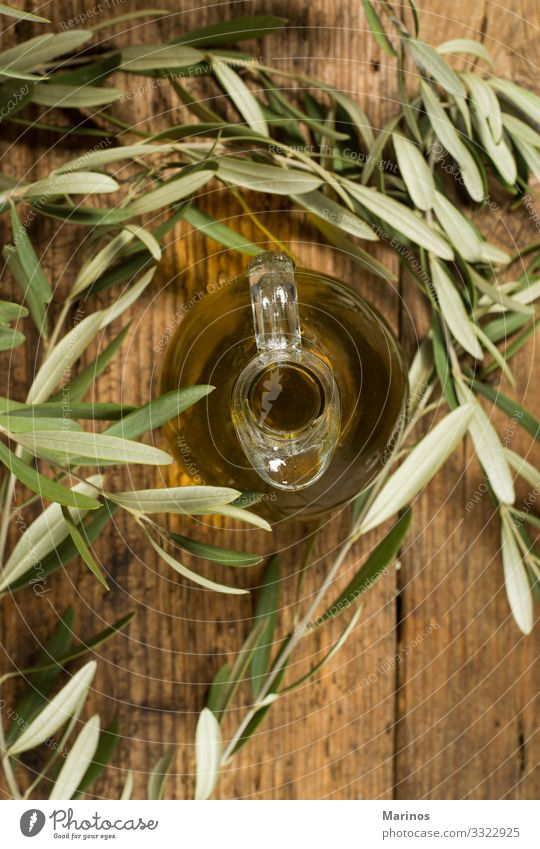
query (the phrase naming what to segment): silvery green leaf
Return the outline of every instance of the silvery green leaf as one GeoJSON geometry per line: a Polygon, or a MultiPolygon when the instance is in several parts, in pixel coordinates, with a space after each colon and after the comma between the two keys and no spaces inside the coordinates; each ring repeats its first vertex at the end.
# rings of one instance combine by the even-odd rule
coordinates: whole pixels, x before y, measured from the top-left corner
{"type": "Polygon", "coordinates": [[[223,487],[199,486],[184,486],[156,489],[138,490],[107,494],[110,499],[126,509],[143,513],[173,513],[190,514],[194,511],[214,512],[215,507],[225,505],[232,502],[240,496],[240,492],[234,489],[223,487]]]}
{"type": "Polygon", "coordinates": [[[530,463],[511,449],[506,448],[504,453],[507,461],[520,477],[521,477],[535,490],[540,491],[540,472],[530,463]]]}
{"type": "Polygon", "coordinates": [[[204,708],[201,713],[197,724],[195,745],[196,763],[196,775],[195,800],[207,800],[212,794],[219,778],[222,747],[220,726],[215,716],[208,708],[204,708]]]}
{"type": "Polygon", "coordinates": [[[452,334],[462,347],[476,359],[483,359],[483,353],[478,341],[474,328],[466,311],[463,301],[445,267],[434,258],[430,256],[430,265],[432,276],[432,282],[436,292],[442,314],[452,334]]]}
{"type": "Polygon", "coordinates": [[[249,15],[247,16],[233,17],[227,20],[222,20],[217,23],[197,28],[186,33],[178,40],[193,45],[205,48],[223,45],[228,46],[245,40],[258,39],[269,33],[282,28],[288,24],[287,19],[273,15],[249,15]]]}
{"type": "Polygon", "coordinates": [[[525,143],[535,148],[540,148],[540,134],[526,123],[515,116],[502,112],[502,119],[504,126],[516,139],[525,143]]]}
{"type": "Polygon", "coordinates": [[[194,509],[189,510],[190,515],[208,515],[209,513],[224,516],[253,525],[267,531],[271,531],[272,529],[269,523],[265,519],[250,511],[232,504],[223,504],[213,507],[210,511],[208,508],[194,509]]]}
{"type": "Polygon", "coordinates": [[[386,222],[415,243],[425,248],[443,259],[452,260],[454,256],[451,247],[420,218],[413,213],[407,206],[370,188],[358,185],[349,180],[345,180],[347,191],[372,213],[386,222]]]}
{"type": "MultiPolygon", "coordinates": [[[[494,304],[502,309],[506,309],[527,315],[532,315],[534,311],[527,303],[525,296],[529,290],[525,290],[511,297],[505,294],[504,290],[499,286],[493,285],[476,271],[472,266],[468,266],[468,272],[474,285],[494,304]]],[[[540,297],[540,284],[537,291],[540,297]]]]}
{"type": "Polygon", "coordinates": [[[486,81],[474,73],[466,72],[461,74],[471,94],[474,103],[477,109],[484,118],[488,121],[493,137],[493,139],[496,144],[500,142],[502,137],[502,117],[499,102],[493,90],[486,81]]]}
{"type": "Polygon", "coordinates": [[[374,6],[371,0],[361,0],[363,10],[371,32],[379,48],[391,57],[395,57],[397,54],[386,34],[384,27],[374,6]]]}
{"type": "Polygon", "coordinates": [[[538,124],[540,123],[540,97],[528,90],[512,82],[498,78],[491,78],[488,83],[507,100],[524,113],[526,117],[538,124]]]}
{"type": "Polygon", "coordinates": [[[130,800],[132,795],[134,783],[134,776],[133,771],[129,770],[126,777],[120,797],[120,800],[130,800]]]}
{"type": "Polygon", "coordinates": [[[492,68],[494,65],[493,60],[487,48],[480,42],[470,39],[462,38],[464,39],[455,39],[449,40],[438,45],[436,49],[438,53],[443,54],[452,53],[450,54],[463,53],[472,55],[485,60],[492,68]]]}
{"type": "Polygon", "coordinates": [[[171,770],[173,759],[173,753],[169,752],[161,757],[154,766],[148,778],[147,793],[148,800],[162,800],[164,796],[166,782],[171,770]]]}
{"type": "Polygon", "coordinates": [[[347,114],[352,120],[352,124],[358,131],[367,149],[371,149],[375,141],[370,121],[363,109],[353,100],[343,93],[323,84],[321,87],[347,114]]]}
{"type": "Polygon", "coordinates": [[[127,208],[131,215],[136,216],[155,211],[165,206],[169,206],[197,191],[214,176],[214,172],[210,170],[199,170],[179,177],[154,190],[148,192],[131,203],[127,208]]]}
{"type": "Polygon", "coordinates": [[[12,328],[0,326],[0,351],[12,350],[17,347],[23,344],[25,337],[23,333],[12,328]]]}
{"type": "Polygon", "coordinates": [[[100,733],[100,720],[99,715],[95,714],[84,725],[72,746],[63,764],[49,796],[49,800],[70,800],[76,791],[96,751],[100,733]]]}
{"type": "Polygon", "coordinates": [[[480,203],[484,198],[484,189],[481,175],[477,165],[472,155],[461,140],[457,131],[448,117],[432,87],[421,80],[422,99],[433,130],[441,143],[458,163],[467,190],[472,199],[480,203]]]}
{"type": "MultiPolygon", "coordinates": [[[[39,563],[63,541],[69,534],[63,518],[62,510],[59,504],[52,504],[43,511],[26,529],[19,538],[4,566],[0,583],[1,592],[21,577],[34,565],[39,563]]],[[[72,491],[95,497],[97,487],[101,487],[102,479],[100,475],[95,475],[74,486],[72,491]]],[[[80,509],[70,508],[71,519],[77,524],[88,512],[80,509]]]]}
{"type": "Polygon", "coordinates": [[[509,605],[517,625],[524,634],[528,634],[532,631],[534,618],[533,609],[533,600],[530,583],[514,533],[509,523],[504,517],[501,526],[501,545],[505,585],[509,605]]]}
{"type": "Polygon", "coordinates": [[[76,158],[70,161],[56,169],[54,173],[63,173],[69,171],[76,171],[82,167],[87,168],[100,167],[128,159],[135,159],[157,154],[164,155],[175,149],[176,145],[172,143],[159,145],[143,143],[116,147],[100,150],[91,151],[76,158]]]}
{"type": "Polygon", "coordinates": [[[181,212],[182,218],[205,235],[223,245],[234,249],[242,253],[253,256],[263,250],[245,238],[239,233],[229,227],[221,221],[217,220],[207,213],[200,209],[193,203],[189,203],[181,212]]]}
{"type": "Polygon", "coordinates": [[[76,278],[70,296],[72,298],[79,294],[85,289],[99,278],[112,263],[122,248],[131,242],[134,237],[134,233],[125,228],[92,257],[90,261],[83,265],[76,278]]]}
{"type": "Polygon", "coordinates": [[[79,711],[82,703],[86,697],[91,683],[94,677],[97,665],[95,661],[90,661],[82,667],[54,697],[22,733],[8,751],[9,756],[19,754],[38,746],[50,737],[70,719],[73,715],[79,711]]]}
{"type": "Polygon", "coordinates": [[[537,148],[531,146],[527,143],[519,139],[515,138],[514,141],[525,161],[528,167],[533,174],[536,180],[540,180],[540,154],[537,148]]]}
{"type": "Polygon", "coordinates": [[[28,282],[28,286],[32,291],[33,295],[44,303],[49,303],[52,298],[52,292],[50,284],[41,266],[27,233],[27,229],[21,223],[15,205],[11,202],[11,213],[13,240],[19,261],[28,282]]]}
{"type": "Polygon", "coordinates": [[[150,269],[122,295],[116,299],[111,306],[97,313],[100,318],[100,327],[103,329],[123,314],[128,308],[134,304],[143,293],[153,278],[156,270],[154,267],[150,269]]]}
{"type": "Polygon", "coordinates": [[[512,385],[515,386],[516,382],[505,356],[496,346],[489,337],[483,330],[480,325],[476,324],[475,327],[475,331],[481,344],[492,357],[512,385]]]}
{"type": "Polygon", "coordinates": [[[465,434],[474,413],[474,407],[468,405],[457,408],[451,412],[430,431],[415,447],[389,479],[373,502],[358,530],[359,534],[363,534],[386,521],[410,503],[422,490],[455,450],[465,434]]]}
{"type": "Polygon", "coordinates": [[[513,185],[517,178],[517,167],[513,153],[502,136],[498,143],[494,139],[491,128],[487,120],[478,110],[474,110],[473,114],[478,132],[485,152],[489,157],[502,178],[508,183],[513,185]]]}
{"type": "Polygon", "coordinates": [[[426,211],[432,209],[435,198],[435,188],[432,173],[417,145],[396,131],[392,136],[393,144],[401,174],[413,203],[420,209],[426,211]]]}
{"type": "Polygon", "coordinates": [[[152,233],[140,225],[128,224],[125,229],[131,233],[144,245],[155,260],[158,261],[161,259],[161,248],[157,240],[152,233]]]}
{"type": "Polygon", "coordinates": [[[171,464],[172,458],[167,453],[153,446],[99,433],[62,431],[56,432],[35,430],[29,434],[16,434],[13,438],[37,456],[48,456],[50,451],[58,454],[66,464],[75,459],[86,465],[86,460],[97,462],[108,461],[116,463],[137,463],[153,465],[171,464]]]}
{"type": "Polygon", "coordinates": [[[204,58],[203,54],[191,47],[183,45],[155,44],[143,44],[145,45],[127,47],[122,49],[121,69],[125,71],[145,71],[185,67],[196,64],[204,58]]]}
{"type": "Polygon", "coordinates": [[[439,52],[429,45],[421,41],[415,39],[409,38],[405,42],[411,53],[416,64],[435,79],[446,91],[453,95],[465,97],[465,91],[461,82],[457,74],[443,58],[439,52]]]}
{"type": "Polygon", "coordinates": [[[32,100],[36,104],[49,107],[75,108],[101,106],[112,103],[120,97],[123,93],[121,89],[86,85],[82,86],[76,85],[65,85],[46,82],[36,84],[33,89],[32,100]]]}
{"type": "Polygon", "coordinates": [[[433,350],[432,345],[427,337],[421,343],[414,357],[409,370],[408,381],[409,379],[409,410],[413,413],[424,396],[429,386],[429,380],[434,370],[433,350]]]}
{"type": "Polygon", "coordinates": [[[97,172],[78,172],[52,175],[25,187],[22,193],[24,197],[43,197],[57,195],[79,194],[86,195],[104,193],[110,193],[118,190],[118,183],[108,175],[97,172]]]}
{"type": "Polygon", "coordinates": [[[280,167],[253,162],[246,159],[236,159],[228,155],[219,159],[218,176],[226,182],[256,191],[288,196],[301,194],[313,191],[321,185],[322,178],[311,173],[297,169],[280,167]]]}
{"type": "Polygon", "coordinates": [[[2,254],[8,268],[20,289],[33,320],[41,336],[47,339],[48,333],[48,328],[46,304],[42,297],[30,286],[28,278],[22,267],[15,247],[11,245],[6,245],[3,249],[2,254]]]}
{"type": "Polygon", "coordinates": [[[86,349],[101,327],[103,318],[101,312],[97,312],[86,317],[68,332],[53,349],[50,354],[44,361],[33,381],[27,399],[27,404],[35,404],[46,401],[61,380],[64,374],[69,372],[73,365],[86,349]]]}
{"type": "Polygon", "coordinates": [[[345,232],[362,239],[374,241],[379,238],[371,227],[357,216],[334,201],[328,198],[320,190],[290,196],[297,204],[314,213],[324,220],[332,222],[337,227],[345,232]]]}
{"type": "Polygon", "coordinates": [[[434,196],[434,211],[443,229],[456,250],[465,259],[470,262],[481,262],[483,258],[483,242],[476,231],[464,215],[441,193],[437,192],[434,196]]]}
{"type": "Polygon", "coordinates": [[[496,431],[489,418],[471,390],[462,381],[456,381],[455,389],[460,403],[472,405],[474,410],[468,429],[479,461],[483,468],[495,495],[502,504],[513,504],[515,500],[515,494],[513,478],[504,455],[504,449],[496,431]]]}
{"type": "Polygon", "coordinates": [[[164,561],[183,577],[208,590],[233,595],[243,595],[248,593],[247,590],[217,583],[202,576],[194,572],[186,567],[154,541],[154,539],[147,533],[147,538],[154,549],[164,561]]]}
{"type": "Polygon", "coordinates": [[[23,10],[17,9],[3,3],[0,3],[0,13],[10,17],[16,18],[20,20],[27,20],[40,23],[50,23],[49,19],[40,16],[23,10]]]}
{"type": "Polygon", "coordinates": [[[235,105],[240,114],[252,129],[265,136],[269,135],[268,127],[260,105],[255,97],[243,80],[235,71],[224,62],[214,61],[211,65],[215,75],[223,88],[235,105]]]}
{"type": "Polygon", "coordinates": [[[13,47],[0,53],[0,65],[4,65],[12,70],[29,71],[62,55],[76,50],[93,37],[92,33],[87,31],[75,29],[56,34],[52,33],[41,35],[20,43],[13,47]]]}
{"type": "Polygon", "coordinates": [[[327,241],[364,269],[386,281],[394,281],[398,280],[392,270],[375,259],[372,253],[365,250],[354,242],[340,229],[328,220],[322,218],[317,215],[310,214],[310,220],[314,225],[323,235],[327,241]]]}

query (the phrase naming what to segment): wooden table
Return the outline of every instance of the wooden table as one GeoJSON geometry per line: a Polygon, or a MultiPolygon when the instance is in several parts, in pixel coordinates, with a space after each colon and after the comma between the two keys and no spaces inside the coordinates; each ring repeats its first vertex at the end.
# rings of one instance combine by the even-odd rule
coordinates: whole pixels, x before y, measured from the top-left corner
{"type": "MultiPolygon", "coordinates": [[[[481,483],[481,472],[466,442],[415,505],[412,529],[397,570],[393,569],[366,596],[363,613],[348,644],[315,681],[274,706],[259,733],[222,777],[219,798],[307,799],[531,798],[537,796],[540,752],[538,633],[523,639],[509,616],[498,549],[498,529],[487,497],[466,513],[466,504],[481,483]]],[[[155,558],[131,524],[121,519],[96,549],[112,578],[112,591],[106,595],[79,562],[50,581],[50,592],[41,598],[28,591],[4,602],[2,639],[13,661],[23,664],[34,658],[39,644],[64,608],[74,603],[78,614],[76,634],[92,634],[131,609],[137,614],[128,631],[96,651],[100,663],[91,702],[106,721],[119,713],[123,738],[113,768],[95,790],[101,797],[116,797],[128,767],[136,772],[135,797],[144,798],[148,769],[167,749],[176,752],[167,796],[178,799],[190,798],[193,786],[195,725],[209,681],[225,657],[233,657],[249,628],[254,594],[245,600],[202,592],[181,583],[155,558]]],[[[367,110],[376,127],[396,111],[397,99],[393,65],[376,47],[357,1],[272,2],[270,11],[290,18],[289,30],[252,46],[266,61],[304,71],[352,94],[367,110]]],[[[168,322],[192,291],[240,268],[242,261],[184,226],[177,228],[152,291],[132,309],[133,328],[120,356],[99,381],[98,400],[143,403],[155,392],[163,357],[152,350],[168,322]]],[[[451,4],[442,0],[420,0],[423,38],[432,43],[460,36],[481,37],[499,62],[499,73],[537,87],[540,6],[532,0],[451,4]]],[[[275,215],[277,205],[258,195],[252,201],[307,265],[317,266],[350,281],[382,310],[411,354],[427,323],[427,311],[405,279],[396,287],[366,275],[337,250],[319,246],[317,234],[299,213],[275,215]]],[[[258,0],[180,12],[201,4],[161,0],[158,5],[178,12],[172,20],[137,23],[119,39],[132,43],[165,41],[187,29],[233,15],[269,13],[269,4],[258,0]]],[[[279,531],[274,540],[261,532],[213,531],[206,539],[266,551],[281,550],[284,575],[281,632],[286,628],[300,555],[294,544],[304,539],[309,528],[297,524],[279,531]]],[[[74,152],[50,136],[23,135],[14,148],[15,132],[2,142],[3,170],[17,177],[42,174],[74,152]]],[[[30,230],[54,282],[67,287],[77,265],[74,232],[39,219],[30,230]]],[[[169,87],[161,86],[133,96],[121,109],[130,122],[145,121],[145,129],[186,117],[169,87]]],[[[317,543],[305,590],[306,598],[317,588],[349,521],[346,512],[329,522],[317,543]]],[[[517,396],[540,414],[534,338],[516,361],[517,396]]],[[[293,667],[298,674],[322,656],[340,632],[336,621],[306,641],[293,667]]],[[[58,0],[39,7],[60,27],[92,5],[84,0],[58,0]]],[[[21,398],[34,368],[35,349],[31,346],[14,362],[10,377],[13,395],[21,398]]],[[[535,238],[525,211],[505,218],[514,239],[535,238]]],[[[370,548],[369,538],[349,555],[339,582],[345,584],[370,548]]],[[[149,7],[148,0],[131,0],[127,6],[103,3],[99,21],[134,7],[149,7]]],[[[262,576],[259,568],[231,577],[256,589],[262,576]]],[[[487,227],[494,238],[509,239],[503,225],[492,217],[487,227]]],[[[25,23],[16,26],[19,40],[35,33],[35,27],[25,23]]],[[[137,473],[136,485],[158,484],[147,471],[137,473]]],[[[250,222],[240,217],[231,224],[254,236],[250,222]]],[[[511,435],[513,448],[528,445],[521,432],[511,435]]],[[[222,205],[212,213],[218,217],[241,212],[222,205]]],[[[231,731],[240,714],[232,711],[224,733],[231,731]]],[[[394,256],[385,253],[384,260],[398,270],[394,256]]],[[[11,235],[4,216],[5,242],[11,235]]]]}

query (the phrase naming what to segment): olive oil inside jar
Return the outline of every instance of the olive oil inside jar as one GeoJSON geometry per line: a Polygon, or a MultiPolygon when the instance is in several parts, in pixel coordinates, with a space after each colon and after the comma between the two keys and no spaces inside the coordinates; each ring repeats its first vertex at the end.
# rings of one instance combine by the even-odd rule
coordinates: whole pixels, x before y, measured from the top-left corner
{"type": "MultiPolygon", "coordinates": [[[[349,287],[329,276],[303,269],[295,270],[302,351],[316,351],[330,369],[338,389],[341,409],[339,437],[328,468],[313,484],[296,490],[280,489],[262,479],[246,456],[235,429],[235,412],[231,397],[239,374],[257,354],[248,276],[243,275],[202,298],[186,315],[169,344],[162,371],[162,392],[197,384],[209,384],[216,389],[167,426],[167,434],[174,456],[196,484],[231,486],[243,491],[263,493],[257,510],[274,521],[291,518],[315,519],[350,500],[367,486],[383,468],[402,425],[407,392],[407,378],[400,347],[383,318],[349,287]]],[[[264,418],[264,426],[281,431],[300,431],[316,417],[321,399],[320,386],[301,361],[281,365],[279,379],[281,387],[264,418]]],[[[260,419],[265,412],[277,366],[273,365],[250,385],[248,397],[253,416],[260,419]]]]}

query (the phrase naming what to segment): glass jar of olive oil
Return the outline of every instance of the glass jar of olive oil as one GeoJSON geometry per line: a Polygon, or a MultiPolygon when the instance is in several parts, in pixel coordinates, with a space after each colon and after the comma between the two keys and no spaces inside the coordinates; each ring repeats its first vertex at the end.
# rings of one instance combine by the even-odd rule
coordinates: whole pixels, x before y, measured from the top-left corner
{"type": "Polygon", "coordinates": [[[403,422],[407,393],[407,377],[400,347],[383,318],[348,285],[319,272],[295,268],[287,255],[268,251],[256,256],[246,273],[203,297],[186,315],[168,346],[162,376],[162,392],[195,384],[210,384],[216,389],[167,426],[167,437],[179,462],[196,483],[227,486],[263,495],[257,509],[272,520],[317,518],[352,499],[376,478],[390,455],[403,422]]]}

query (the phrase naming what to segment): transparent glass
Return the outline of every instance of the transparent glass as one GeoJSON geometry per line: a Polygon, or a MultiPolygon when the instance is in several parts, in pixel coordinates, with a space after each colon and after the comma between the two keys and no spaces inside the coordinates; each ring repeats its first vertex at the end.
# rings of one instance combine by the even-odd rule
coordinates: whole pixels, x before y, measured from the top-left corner
{"type": "Polygon", "coordinates": [[[192,483],[233,486],[245,492],[262,493],[262,501],[254,508],[273,520],[318,518],[353,498],[376,478],[391,454],[403,423],[407,392],[407,376],[400,347],[383,318],[349,286],[321,272],[294,268],[283,254],[258,254],[246,274],[208,287],[212,290],[187,311],[167,348],[162,375],[162,391],[197,384],[210,384],[216,389],[166,427],[172,450],[192,483]]]}

